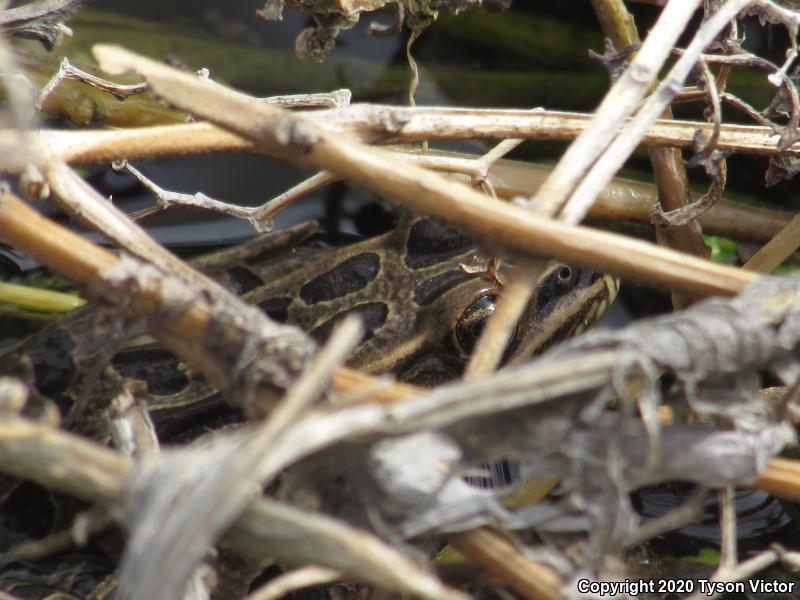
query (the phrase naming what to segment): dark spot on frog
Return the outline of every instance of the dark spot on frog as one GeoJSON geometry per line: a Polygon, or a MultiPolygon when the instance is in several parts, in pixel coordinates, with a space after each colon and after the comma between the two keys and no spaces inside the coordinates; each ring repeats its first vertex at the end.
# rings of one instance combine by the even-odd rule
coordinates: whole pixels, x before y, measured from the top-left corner
{"type": "Polygon", "coordinates": [[[269,317],[274,320],[279,322],[284,323],[288,320],[288,309],[292,302],[292,298],[286,297],[277,297],[275,298],[268,298],[258,303],[258,307],[269,317]]]}
{"type": "Polygon", "coordinates": [[[189,382],[185,372],[179,366],[179,362],[176,356],[167,350],[160,348],[133,348],[118,353],[113,357],[111,363],[118,372],[126,377],[146,381],[148,393],[155,395],[169,395],[177,393],[184,389],[189,382]]]}
{"type": "Polygon", "coordinates": [[[183,444],[190,443],[202,435],[216,428],[246,421],[243,412],[225,401],[221,394],[217,393],[209,397],[186,405],[173,407],[157,408],[151,411],[150,415],[157,433],[158,438],[162,443],[183,444]]]}
{"type": "Polygon", "coordinates": [[[380,264],[380,259],[376,254],[367,252],[355,256],[344,261],[340,264],[305,284],[300,291],[300,298],[309,305],[324,301],[340,298],[363,288],[378,275],[380,264]]]}
{"type": "Polygon", "coordinates": [[[416,352],[401,362],[396,370],[397,378],[402,381],[425,387],[433,387],[453,380],[459,377],[463,371],[464,363],[456,358],[453,350],[441,344],[425,344],[416,352]]]}
{"type": "Polygon", "coordinates": [[[234,291],[238,295],[242,295],[254,289],[264,285],[264,281],[250,270],[240,266],[234,266],[226,271],[232,283],[234,291]]]}
{"type": "Polygon", "coordinates": [[[375,329],[381,327],[385,322],[388,315],[388,308],[386,304],[381,302],[372,302],[370,303],[364,303],[342,312],[331,318],[315,328],[311,333],[312,337],[319,342],[324,342],[329,336],[335,324],[349,315],[354,314],[358,314],[362,319],[365,331],[362,342],[372,337],[375,329]]]}
{"type": "Polygon", "coordinates": [[[461,270],[451,270],[424,280],[415,287],[414,292],[414,299],[415,303],[421,306],[427,306],[448,291],[468,279],[476,277],[461,270]]]}
{"type": "Polygon", "coordinates": [[[407,255],[405,262],[409,268],[419,268],[426,267],[443,262],[471,248],[474,244],[471,240],[443,221],[433,218],[423,218],[413,224],[410,230],[406,246],[407,255]]]}
{"type": "MultiPolygon", "coordinates": [[[[2,527],[5,536],[12,538],[17,534],[34,539],[41,539],[51,532],[54,522],[54,518],[50,494],[47,489],[35,483],[23,481],[11,492],[3,504],[2,527]]],[[[5,544],[0,544],[0,548],[7,549],[5,544]]]]}
{"type": "Polygon", "coordinates": [[[72,380],[75,372],[75,364],[72,357],[75,346],[74,342],[69,333],[61,328],[57,328],[32,349],[27,352],[33,367],[36,387],[45,396],[54,398],[64,393],[72,380]]]}

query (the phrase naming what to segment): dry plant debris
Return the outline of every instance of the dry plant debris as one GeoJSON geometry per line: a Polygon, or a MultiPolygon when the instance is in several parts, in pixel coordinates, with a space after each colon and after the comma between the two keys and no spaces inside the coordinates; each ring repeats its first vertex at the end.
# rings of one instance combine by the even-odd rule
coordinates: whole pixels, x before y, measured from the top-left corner
{"type": "Polygon", "coordinates": [[[332,2],[313,0],[267,0],[263,8],[256,13],[266,20],[282,20],[284,8],[298,11],[315,21],[315,26],[304,30],[298,37],[295,43],[295,51],[298,57],[310,59],[319,62],[324,61],[334,46],[336,38],[341,31],[352,27],[357,24],[362,13],[370,13],[389,6],[394,7],[396,14],[394,23],[388,26],[373,22],[371,28],[374,33],[382,35],[397,34],[405,24],[416,34],[420,32],[434,21],[439,10],[447,10],[456,14],[464,10],[484,7],[490,10],[502,10],[510,6],[512,0],[348,0],[332,2]]]}
{"type": "MultiPolygon", "coordinates": [[[[110,75],[133,72],[143,81],[131,90],[68,67],[56,78],[75,77],[112,94],[148,92],[203,122],[123,131],[26,131],[22,128],[0,131],[0,169],[28,194],[52,201],[115,244],[117,256],[33,211],[7,184],[0,195],[0,238],[66,276],[92,301],[3,354],[0,371],[0,470],[10,477],[0,481],[0,509],[26,479],[106,508],[128,534],[112,578],[96,582],[95,594],[109,587],[122,599],[210,597],[215,583],[248,585],[271,561],[300,566],[263,587],[254,597],[274,597],[298,587],[347,579],[420,598],[466,598],[470,588],[442,582],[429,559],[448,541],[524,597],[552,599],[575,596],[577,578],[617,580],[640,574],[623,562],[629,549],[695,518],[698,499],[645,525],[629,500],[631,491],[678,479],[721,490],[722,553],[714,581],[738,581],[775,562],[796,565],[796,554],[777,546],[738,562],[732,486],[754,486],[789,498],[800,499],[800,470],[796,461],[775,456],[795,443],[800,335],[800,276],[762,276],[798,250],[796,216],[726,202],[726,160],[732,152],[770,155],[767,183],[796,174],[799,107],[795,61],[799,13],[790,5],[762,0],[668,1],[642,44],[623,2],[592,2],[612,46],[614,82],[595,114],[351,105],[346,94],[273,98],[269,103],[116,46],[94,47],[99,66],[110,75]],[[246,219],[267,236],[226,253],[229,258],[303,240],[310,226],[272,232],[274,215],[310,190],[343,178],[393,198],[410,210],[437,216],[464,228],[484,247],[524,257],[504,289],[516,299],[487,326],[464,378],[429,390],[354,372],[343,365],[363,334],[358,321],[344,321],[321,348],[304,331],[274,322],[207,275],[216,268],[209,260],[189,265],[158,244],[75,173],[70,164],[243,149],[313,168],[316,175],[255,209],[160,190],[157,210],[197,204],[246,219]],[[668,315],[637,321],[617,331],[590,332],[525,363],[496,370],[514,314],[527,306],[530,278],[545,255],[680,292],[676,306],[705,296],[722,295],[668,315]],[[188,445],[161,448],[143,386],[108,366],[115,352],[148,333],[185,362],[182,373],[195,388],[220,390],[248,423],[209,434],[188,445]],[[749,14],[788,30],[786,62],[776,65],[744,50],[736,21],[749,14]],[[767,243],[742,270],[709,262],[697,244],[699,229],[767,243]],[[659,228],[687,227],[683,236],[663,236],[665,247],[580,225],[587,213],[649,222],[650,207],[659,228]],[[759,111],[727,91],[729,71],[743,65],[764,69],[777,94],[768,109],[759,111]],[[504,140],[483,157],[404,153],[387,143],[468,138],[504,140]],[[573,140],[556,167],[547,171],[499,158],[524,139],[573,140]],[[651,155],[661,177],[658,192],[610,180],[640,144],[659,147],[651,155]],[[513,460],[520,474],[502,487],[480,488],[467,478],[497,456],[513,460]],[[709,192],[693,202],[673,148],[690,149],[711,180],[709,192]],[[558,479],[557,496],[534,505],[509,507],[505,498],[531,479],[558,479]],[[708,122],[674,121],[666,110],[680,97],[708,103],[708,122]],[[776,403],[759,399],[766,372],[785,387],[776,403]],[[722,106],[732,106],[757,122],[749,127],[724,123],[722,106]],[[695,30],[685,30],[700,9],[704,17],[695,30]],[[292,112],[323,102],[336,108],[292,112]]],[[[434,18],[436,9],[503,8],[510,2],[397,2],[267,2],[260,15],[275,19],[287,8],[302,11],[317,23],[297,40],[298,53],[322,61],[340,30],[353,25],[362,13],[394,4],[398,20],[416,30],[434,18]]],[[[36,2],[0,13],[0,23],[59,22],[75,2],[36,2]]],[[[27,538],[0,559],[0,570],[15,559],[68,547],[71,537],[61,530],[32,545],[27,538]]],[[[110,527],[107,515],[74,529],[83,535],[110,527]]],[[[24,96],[8,92],[12,111],[25,115],[24,96]]],[[[55,571],[78,576],[81,568],[65,561],[55,571]]],[[[497,280],[496,263],[484,267],[497,280]]]]}

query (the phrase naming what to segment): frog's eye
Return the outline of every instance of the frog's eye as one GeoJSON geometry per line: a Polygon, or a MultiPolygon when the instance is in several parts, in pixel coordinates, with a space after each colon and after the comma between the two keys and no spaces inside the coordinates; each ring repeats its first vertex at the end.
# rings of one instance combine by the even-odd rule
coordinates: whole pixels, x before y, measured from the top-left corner
{"type": "Polygon", "coordinates": [[[481,333],[488,317],[494,312],[496,303],[496,296],[490,295],[486,295],[480,297],[471,303],[464,311],[459,318],[453,332],[453,340],[456,347],[461,354],[465,357],[469,355],[481,333]]]}

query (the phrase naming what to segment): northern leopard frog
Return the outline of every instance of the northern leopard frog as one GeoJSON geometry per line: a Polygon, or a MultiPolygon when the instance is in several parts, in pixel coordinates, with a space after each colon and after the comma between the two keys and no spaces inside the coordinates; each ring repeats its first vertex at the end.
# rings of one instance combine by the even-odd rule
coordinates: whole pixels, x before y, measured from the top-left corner
{"type": "MultiPolygon", "coordinates": [[[[313,249],[297,247],[296,242],[310,233],[308,227],[283,236],[291,243],[278,254],[262,260],[261,255],[235,252],[237,258],[210,270],[234,283],[246,300],[260,305],[271,317],[300,325],[322,342],[336,320],[351,312],[363,316],[367,332],[349,364],[372,373],[394,372],[402,379],[424,385],[434,385],[458,376],[502,288],[503,268],[497,276],[463,268],[475,255],[473,241],[436,219],[404,217],[394,231],[340,248],[313,249]]],[[[220,423],[218,409],[223,403],[204,382],[191,378],[165,350],[144,354],[145,362],[128,360],[142,349],[127,350],[116,355],[102,377],[97,377],[98,348],[106,341],[92,327],[88,307],[69,315],[61,325],[49,327],[3,363],[3,372],[29,372],[38,392],[53,399],[66,418],[66,426],[103,438],[102,429],[82,423],[82,419],[92,420],[90,410],[76,408],[93,380],[92,395],[108,389],[110,380],[146,380],[150,411],[162,441],[187,440],[220,423]],[[94,378],[80,373],[80,364],[94,368],[94,378]]],[[[618,288],[615,278],[553,262],[548,266],[506,352],[505,363],[518,362],[593,323],[613,299],[618,288]]],[[[34,577],[34,565],[10,565],[0,573],[0,590],[38,594],[43,583],[67,597],[78,588],[63,583],[91,570],[73,565],[70,553],[46,578],[34,577]]],[[[28,502],[39,493],[31,483],[17,487],[12,483],[0,491],[0,516],[11,523],[10,506],[28,502]]],[[[7,531],[6,545],[31,539],[31,533],[7,531]]],[[[91,574],[97,589],[113,584],[113,577],[91,574]]],[[[200,259],[199,264],[206,267],[217,262],[200,259]]],[[[53,530],[68,526],[68,522],[54,525],[53,530]]],[[[99,353],[103,365],[110,358],[99,353]]]]}
{"type": "MultiPolygon", "coordinates": [[[[312,252],[296,250],[291,254],[259,264],[257,260],[228,267],[249,282],[244,299],[261,307],[270,317],[299,325],[319,341],[326,339],[334,323],[348,314],[359,314],[365,325],[366,335],[349,362],[351,366],[370,373],[392,372],[403,380],[427,386],[458,378],[487,318],[494,310],[507,267],[502,262],[497,274],[469,266],[476,253],[473,241],[438,219],[404,217],[391,232],[341,248],[312,252]]],[[[590,326],[601,316],[616,294],[618,281],[608,276],[554,262],[549,264],[505,354],[504,363],[517,363],[590,326]]]]}

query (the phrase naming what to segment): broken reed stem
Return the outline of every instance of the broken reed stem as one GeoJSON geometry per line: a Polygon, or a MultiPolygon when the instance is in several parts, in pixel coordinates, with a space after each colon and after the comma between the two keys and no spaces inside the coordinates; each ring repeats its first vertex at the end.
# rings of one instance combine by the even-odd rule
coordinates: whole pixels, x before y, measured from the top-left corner
{"type": "Polygon", "coordinates": [[[415,166],[399,163],[384,151],[362,145],[314,126],[309,120],[262,103],[246,95],[198,80],[194,77],[116,47],[96,46],[95,53],[104,68],[113,71],[135,70],[149,81],[155,93],[181,107],[219,124],[265,148],[294,161],[333,172],[400,201],[413,210],[442,217],[463,226],[478,237],[500,243],[513,250],[542,255],[554,255],[569,263],[584,265],[635,279],[650,278],[679,291],[695,295],[736,292],[754,278],[750,275],[635,240],[602,232],[563,225],[532,214],[527,210],[492,199],[467,187],[415,166]]]}

